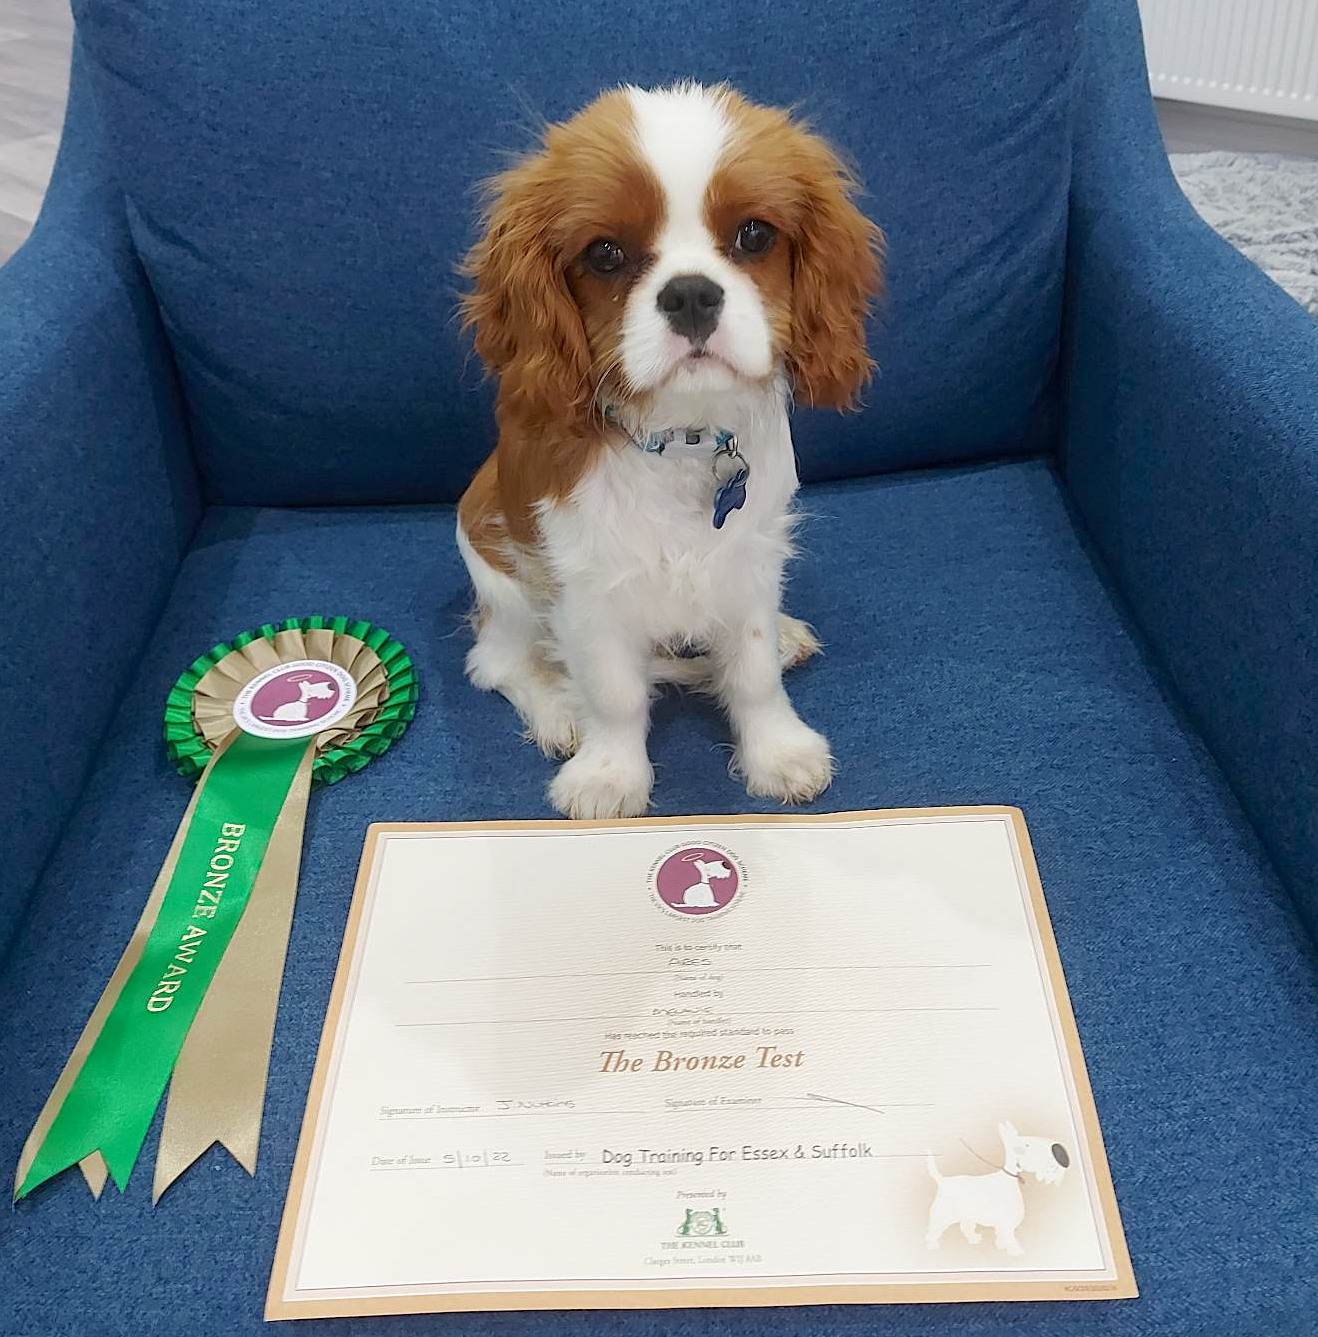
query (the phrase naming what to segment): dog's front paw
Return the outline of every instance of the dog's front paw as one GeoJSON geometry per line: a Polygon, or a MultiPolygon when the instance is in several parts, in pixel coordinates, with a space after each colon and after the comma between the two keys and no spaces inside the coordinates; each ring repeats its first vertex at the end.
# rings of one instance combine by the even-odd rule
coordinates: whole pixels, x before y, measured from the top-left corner
{"type": "Polygon", "coordinates": [[[552,759],[564,759],[572,756],[578,745],[577,729],[575,715],[565,694],[553,694],[546,697],[533,713],[529,712],[525,718],[526,729],[524,735],[528,741],[534,743],[545,756],[552,759]]]}
{"type": "Polygon", "coordinates": [[[822,646],[812,627],[800,620],[781,613],[778,619],[778,642],[780,663],[784,671],[794,668],[822,650],[822,646]]]}
{"type": "Polygon", "coordinates": [[[566,816],[578,820],[603,820],[641,815],[648,808],[653,781],[653,768],[644,756],[634,759],[605,752],[583,750],[564,764],[559,770],[549,788],[549,798],[554,807],[566,816]]]}
{"type": "Polygon", "coordinates": [[[743,739],[738,751],[737,767],[751,796],[778,799],[785,803],[808,803],[829,787],[833,777],[833,760],[828,742],[823,736],[794,718],[790,723],[753,731],[743,739]]]}

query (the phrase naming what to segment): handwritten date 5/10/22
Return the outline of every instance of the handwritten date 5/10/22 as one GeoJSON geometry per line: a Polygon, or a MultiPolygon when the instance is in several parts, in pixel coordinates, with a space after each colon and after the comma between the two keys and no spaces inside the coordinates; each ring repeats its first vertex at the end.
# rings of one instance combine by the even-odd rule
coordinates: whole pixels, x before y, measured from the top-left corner
{"type": "Polygon", "coordinates": [[[437,1169],[455,1169],[511,1167],[519,1164],[509,1151],[480,1148],[442,1151],[428,1155],[406,1154],[391,1157],[371,1156],[370,1170],[437,1169]]]}

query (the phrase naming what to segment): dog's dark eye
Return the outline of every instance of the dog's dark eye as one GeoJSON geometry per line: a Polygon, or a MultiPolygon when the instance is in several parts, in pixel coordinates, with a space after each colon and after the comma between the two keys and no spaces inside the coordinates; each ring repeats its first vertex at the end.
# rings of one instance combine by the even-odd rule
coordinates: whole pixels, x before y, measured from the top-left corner
{"type": "Polygon", "coordinates": [[[749,255],[756,255],[767,251],[775,239],[777,229],[772,225],[759,219],[751,219],[742,223],[738,228],[734,242],[734,250],[749,255]]]}
{"type": "Polygon", "coordinates": [[[611,239],[597,239],[588,246],[583,255],[586,264],[596,275],[607,276],[617,273],[626,263],[627,257],[621,246],[611,239]]]}

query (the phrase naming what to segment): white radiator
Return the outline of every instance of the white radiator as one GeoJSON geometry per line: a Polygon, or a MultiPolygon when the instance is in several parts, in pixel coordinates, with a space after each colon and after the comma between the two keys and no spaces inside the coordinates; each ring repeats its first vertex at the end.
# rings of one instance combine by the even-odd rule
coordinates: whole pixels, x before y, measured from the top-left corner
{"type": "Polygon", "coordinates": [[[1318,0],[1140,0],[1152,87],[1155,96],[1222,107],[1318,121],[1318,0]]]}

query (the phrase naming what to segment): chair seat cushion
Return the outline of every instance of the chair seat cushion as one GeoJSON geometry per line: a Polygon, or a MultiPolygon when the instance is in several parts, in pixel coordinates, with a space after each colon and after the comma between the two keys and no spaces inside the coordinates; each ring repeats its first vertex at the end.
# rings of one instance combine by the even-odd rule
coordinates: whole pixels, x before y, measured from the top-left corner
{"type": "MultiPolygon", "coordinates": [[[[788,606],[817,625],[828,653],[793,674],[792,693],[803,715],[831,735],[840,770],[822,809],[1018,803],[1027,815],[1085,1049],[1143,1298],[1029,1311],[1005,1305],[865,1309],[676,1312],[668,1316],[495,1315],[337,1322],[334,1333],[621,1334],[1010,1333],[1298,1333],[1312,1331],[1318,1239],[1318,1162],[1310,1145],[1318,1092],[1318,996],[1311,948],[1224,781],[1148,661],[1115,596],[1091,563],[1049,465],[1033,462],[823,486],[805,492],[808,520],[788,606]]],[[[384,759],[312,800],[300,894],[278,1022],[257,1178],[213,1150],[152,1209],[149,1197],[155,1130],[126,1192],[93,1203],[77,1176],[67,1174],[21,1203],[0,1232],[3,1333],[257,1333],[287,1180],[365,827],[371,821],[543,817],[550,764],[520,740],[509,707],[463,681],[465,585],[448,508],[336,510],[216,509],[209,513],[89,785],[0,978],[3,1159],[10,1164],[127,937],[188,797],[160,746],[161,703],[176,674],[199,652],[247,627],[293,614],[349,613],[390,629],[408,648],[424,676],[416,724],[384,759]]],[[[657,704],[652,741],[659,813],[755,811],[717,750],[726,728],[712,707],[671,693],[657,704]]]]}

